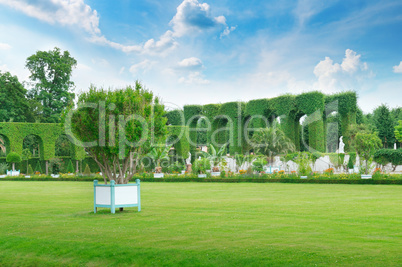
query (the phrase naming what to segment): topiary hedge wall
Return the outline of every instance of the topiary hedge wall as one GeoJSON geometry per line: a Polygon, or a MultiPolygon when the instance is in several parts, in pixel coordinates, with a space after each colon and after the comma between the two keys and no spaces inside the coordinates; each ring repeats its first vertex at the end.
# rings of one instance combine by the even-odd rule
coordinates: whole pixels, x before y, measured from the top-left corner
{"type": "MultiPolygon", "coordinates": [[[[346,144],[348,125],[356,123],[357,101],[357,97],[355,92],[347,92],[330,95],[326,95],[317,91],[294,95],[288,94],[270,99],[262,99],[252,100],[247,103],[230,102],[221,104],[195,105],[184,106],[184,114],[186,125],[190,127],[190,134],[191,140],[197,140],[197,136],[196,121],[203,116],[207,118],[212,124],[207,126],[208,130],[207,135],[207,140],[209,144],[214,140],[221,144],[228,140],[230,144],[229,150],[231,154],[238,152],[246,152],[250,148],[245,145],[246,138],[250,138],[253,133],[253,128],[267,127],[267,124],[271,124],[276,118],[280,117],[281,128],[285,133],[294,143],[297,149],[300,150],[301,145],[301,131],[300,119],[306,114],[305,130],[308,134],[304,141],[304,147],[322,152],[326,152],[326,118],[331,112],[335,111],[339,113],[341,123],[340,128],[346,144]],[[229,123],[233,123],[234,130],[231,132],[226,129],[229,123]],[[218,132],[213,136],[214,131],[218,132]],[[192,122],[188,120],[192,118],[192,122]]],[[[192,145],[192,150],[195,150],[195,145],[192,145]]]]}

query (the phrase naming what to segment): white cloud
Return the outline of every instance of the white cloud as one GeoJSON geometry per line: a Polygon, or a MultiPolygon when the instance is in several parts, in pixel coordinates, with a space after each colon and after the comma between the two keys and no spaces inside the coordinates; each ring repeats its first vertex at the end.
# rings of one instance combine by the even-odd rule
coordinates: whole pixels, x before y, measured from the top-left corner
{"type": "Polygon", "coordinates": [[[62,25],[77,26],[92,34],[100,34],[99,23],[99,18],[96,10],[92,10],[90,6],[85,4],[83,0],[46,0],[42,1],[16,0],[11,1],[7,0],[0,0],[0,4],[4,4],[22,12],[29,16],[33,17],[51,24],[57,23],[62,25]]]}
{"type": "Polygon", "coordinates": [[[224,16],[213,17],[210,13],[210,6],[206,3],[199,3],[198,0],[184,0],[177,8],[177,12],[173,18],[170,23],[173,28],[175,36],[180,37],[190,32],[198,31],[207,29],[212,28],[220,24],[226,25],[226,20],[224,16]]]}
{"type": "Polygon", "coordinates": [[[221,34],[220,37],[221,39],[226,36],[227,36],[233,31],[236,29],[236,26],[230,26],[232,27],[227,26],[221,34]]]}
{"type": "Polygon", "coordinates": [[[199,68],[203,67],[203,65],[202,61],[198,58],[194,57],[190,57],[190,58],[183,59],[182,61],[178,62],[178,66],[182,68],[192,69],[199,68]]]}
{"type": "Polygon", "coordinates": [[[332,93],[336,91],[347,89],[349,90],[354,88],[364,75],[373,75],[368,72],[368,66],[366,62],[360,62],[361,55],[357,55],[355,51],[348,49],[345,52],[345,56],[343,59],[341,64],[334,63],[332,59],[328,57],[318,63],[314,69],[314,73],[318,80],[314,83],[313,88],[317,90],[320,90],[326,93],[332,93]]]}
{"type": "Polygon", "coordinates": [[[7,50],[12,48],[11,45],[4,43],[0,43],[0,50],[7,50]]]}
{"type": "Polygon", "coordinates": [[[202,74],[199,72],[190,72],[187,77],[182,77],[177,81],[180,83],[188,85],[193,85],[197,84],[202,85],[208,84],[211,82],[208,80],[204,79],[202,74]]]}
{"type": "Polygon", "coordinates": [[[402,60],[399,65],[393,67],[393,72],[396,73],[402,73],[402,60]]]}
{"type": "Polygon", "coordinates": [[[147,59],[145,59],[145,60],[137,64],[132,65],[129,70],[133,75],[137,74],[141,72],[141,73],[145,73],[152,69],[152,68],[156,63],[155,61],[151,61],[147,59]]]}

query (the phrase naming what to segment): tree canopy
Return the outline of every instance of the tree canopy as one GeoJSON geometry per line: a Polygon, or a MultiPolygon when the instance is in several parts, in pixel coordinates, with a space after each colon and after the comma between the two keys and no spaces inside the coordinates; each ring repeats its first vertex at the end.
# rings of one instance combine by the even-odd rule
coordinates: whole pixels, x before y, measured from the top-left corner
{"type": "Polygon", "coordinates": [[[165,146],[167,131],[165,112],[164,107],[151,91],[145,89],[140,83],[136,82],[135,87],[129,86],[123,89],[113,90],[98,89],[92,86],[88,92],[83,93],[78,97],[78,109],[70,108],[62,117],[66,132],[75,135],[75,144],[84,146],[86,150],[94,159],[101,170],[106,184],[108,178],[118,183],[127,183],[133,176],[142,156],[146,155],[152,146],[160,144],[165,146]],[[134,166],[130,167],[131,161],[134,166]]]}
{"type": "Polygon", "coordinates": [[[6,121],[23,122],[27,120],[28,114],[30,110],[28,102],[25,96],[27,91],[19,81],[16,76],[12,76],[9,72],[3,73],[0,72],[0,104],[1,102],[0,111],[0,121],[6,121]]]}
{"type": "Polygon", "coordinates": [[[64,108],[71,104],[74,98],[74,93],[70,92],[75,84],[71,80],[72,69],[76,66],[77,62],[70,54],[68,51],[61,52],[59,48],[55,47],[52,51],[38,51],[33,55],[27,58],[26,62],[26,66],[31,73],[30,78],[35,85],[29,94],[31,98],[40,102],[43,107],[41,120],[44,122],[54,123],[60,121],[60,115],[64,108]]]}

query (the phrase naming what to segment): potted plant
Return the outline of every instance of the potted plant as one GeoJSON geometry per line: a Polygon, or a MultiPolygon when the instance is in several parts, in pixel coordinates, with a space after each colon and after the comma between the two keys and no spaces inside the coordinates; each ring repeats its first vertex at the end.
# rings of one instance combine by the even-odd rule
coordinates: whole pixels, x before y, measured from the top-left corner
{"type": "Polygon", "coordinates": [[[353,163],[352,158],[350,155],[349,158],[347,165],[348,169],[350,174],[354,173],[354,167],[353,163]]]}
{"type": "Polygon", "coordinates": [[[211,144],[208,149],[208,152],[201,152],[203,153],[205,158],[206,158],[212,162],[212,169],[211,176],[220,176],[220,170],[219,166],[225,164],[226,162],[224,158],[226,154],[227,146],[227,144],[224,145],[218,150],[211,144]]]}
{"type": "Polygon", "coordinates": [[[355,143],[357,152],[359,156],[361,162],[360,166],[361,170],[361,179],[370,179],[373,177],[369,173],[372,166],[373,156],[375,151],[381,147],[382,143],[378,136],[374,133],[375,134],[361,133],[357,133],[355,137],[355,143]],[[364,165],[363,163],[364,160],[364,165]]]}
{"type": "Polygon", "coordinates": [[[11,152],[7,155],[6,160],[8,163],[12,163],[12,171],[6,173],[8,174],[6,175],[17,176],[20,174],[20,171],[16,171],[15,168],[15,163],[17,163],[21,162],[21,157],[18,153],[14,152],[11,152]]]}
{"type": "Polygon", "coordinates": [[[307,179],[307,177],[312,171],[312,169],[310,165],[311,161],[311,158],[308,152],[300,152],[295,159],[295,161],[298,165],[298,172],[300,176],[301,179],[307,179]]]}
{"type": "Polygon", "coordinates": [[[201,158],[194,161],[193,168],[194,173],[198,174],[198,178],[206,178],[206,171],[210,169],[212,167],[208,158],[201,158]]]}
{"type": "Polygon", "coordinates": [[[159,147],[153,147],[149,153],[148,154],[149,157],[154,161],[156,166],[155,169],[154,178],[163,178],[164,176],[164,174],[162,172],[161,161],[168,158],[168,154],[171,148],[171,146],[163,146],[159,147]]]}

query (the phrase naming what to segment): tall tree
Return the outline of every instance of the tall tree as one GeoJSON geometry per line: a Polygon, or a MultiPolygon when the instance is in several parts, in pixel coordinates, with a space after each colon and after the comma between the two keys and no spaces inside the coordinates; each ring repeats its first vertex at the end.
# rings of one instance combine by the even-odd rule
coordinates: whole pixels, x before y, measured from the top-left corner
{"type": "Polygon", "coordinates": [[[140,158],[149,152],[150,145],[165,143],[167,134],[165,111],[163,106],[151,91],[145,90],[140,83],[136,82],[135,88],[129,86],[125,88],[116,90],[107,90],[91,87],[88,92],[82,93],[78,100],[78,109],[71,109],[63,114],[63,122],[66,130],[71,132],[77,139],[73,142],[87,142],[83,146],[96,162],[101,170],[105,183],[109,180],[113,180],[119,184],[125,184],[132,178],[140,162],[140,158]],[[133,167],[129,168],[132,161],[133,167]],[[81,105],[87,105],[86,109],[81,105]]]}
{"type": "Polygon", "coordinates": [[[378,133],[378,136],[381,140],[383,144],[383,147],[388,148],[392,148],[395,142],[394,127],[394,122],[389,109],[386,105],[383,104],[374,110],[374,114],[373,114],[375,126],[378,133]]]}
{"type": "Polygon", "coordinates": [[[76,66],[77,62],[70,54],[68,51],[61,52],[59,48],[55,47],[52,51],[37,51],[37,53],[27,58],[26,66],[31,72],[30,78],[35,84],[35,85],[31,93],[32,98],[38,100],[43,105],[42,118],[42,122],[51,122],[49,123],[59,122],[61,113],[63,109],[72,103],[75,95],[70,91],[73,89],[74,85],[70,78],[74,67],[76,66]]]}
{"type": "Polygon", "coordinates": [[[0,121],[7,121],[22,122],[26,121],[27,117],[27,113],[29,113],[29,105],[26,96],[27,90],[23,86],[18,80],[17,76],[12,76],[9,72],[3,73],[0,72],[0,121]]]}

